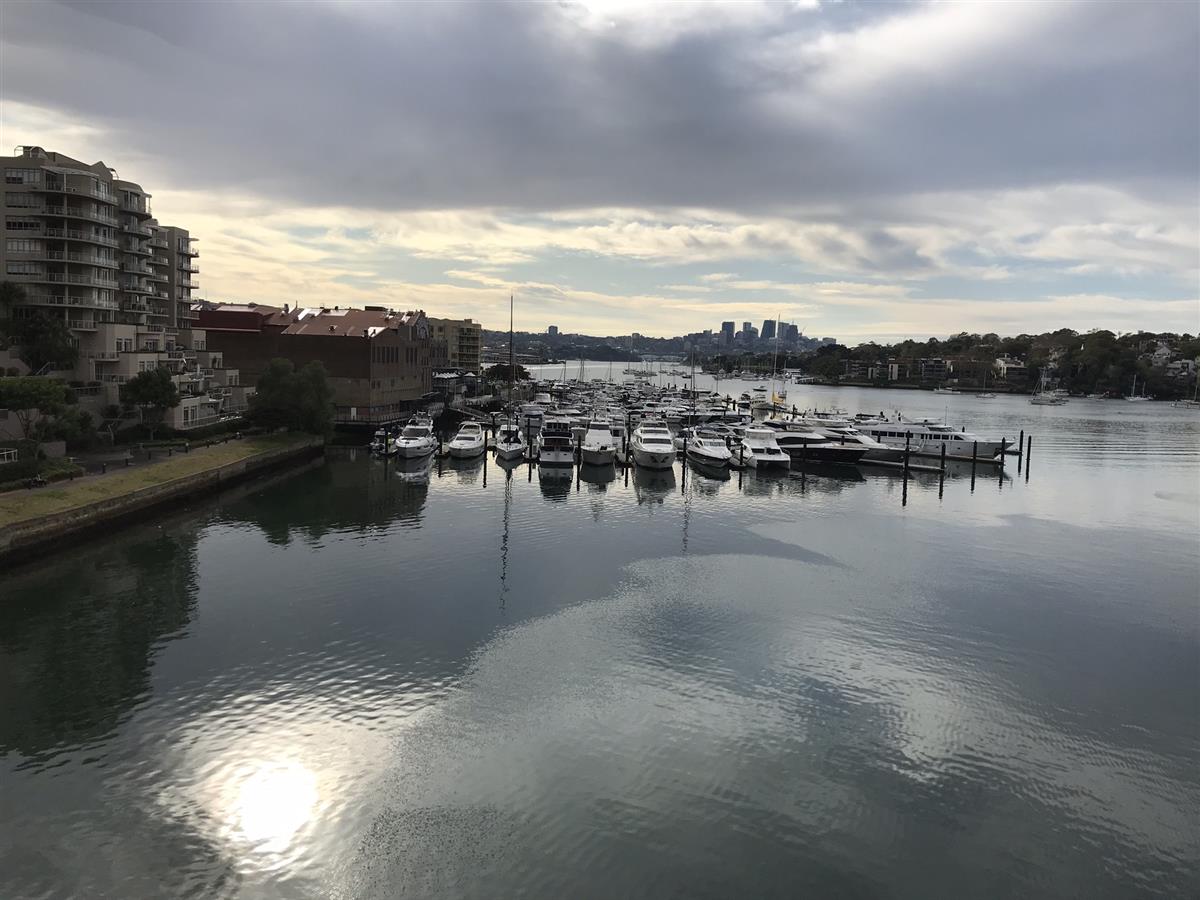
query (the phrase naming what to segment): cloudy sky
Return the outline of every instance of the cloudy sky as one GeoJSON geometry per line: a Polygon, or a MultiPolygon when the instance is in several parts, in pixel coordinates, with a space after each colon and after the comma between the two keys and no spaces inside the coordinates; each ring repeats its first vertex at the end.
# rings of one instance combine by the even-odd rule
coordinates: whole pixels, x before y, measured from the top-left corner
{"type": "Polygon", "coordinates": [[[689,3],[581,2],[507,4],[6,2],[0,3],[0,94],[4,148],[29,143],[107,165],[151,191],[159,221],[186,226],[201,240],[201,294],[212,300],[411,306],[507,328],[508,293],[518,295],[518,328],[666,335],[781,315],[812,333],[849,340],[943,335],[965,329],[1011,333],[1062,327],[1198,331],[1200,321],[1200,5],[1193,3],[689,3]]]}

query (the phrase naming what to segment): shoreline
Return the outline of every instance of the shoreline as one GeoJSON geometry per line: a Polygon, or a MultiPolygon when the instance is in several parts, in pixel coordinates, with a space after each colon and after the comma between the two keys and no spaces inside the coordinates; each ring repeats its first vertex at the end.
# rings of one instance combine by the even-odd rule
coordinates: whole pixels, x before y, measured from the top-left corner
{"type": "Polygon", "coordinates": [[[240,446],[216,445],[179,457],[175,469],[167,463],[145,469],[121,471],[28,491],[12,492],[7,505],[0,499],[0,569],[9,568],[90,536],[94,533],[137,522],[161,507],[198,496],[216,495],[229,486],[324,453],[324,440],[318,436],[288,434],[246,439],[240,446]],[[12,500],[18,498],[34,510],[28,515],[12,514],[12,500]]]}

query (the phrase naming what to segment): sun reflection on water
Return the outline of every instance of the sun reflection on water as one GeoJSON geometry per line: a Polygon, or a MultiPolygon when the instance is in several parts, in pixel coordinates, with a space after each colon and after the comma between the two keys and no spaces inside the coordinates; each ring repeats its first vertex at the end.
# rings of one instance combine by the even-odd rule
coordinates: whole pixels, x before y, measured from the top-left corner
{"type": "Polygon", "coordinates": [[[294,761],[267,761],[241,766],[232,780],[227,822],[236,837],[252,845],[257,851],[278,854],[287,851],[301,829],[308,823],[315,813],[319,797],[317,777],[311,770],[294,761]]]}

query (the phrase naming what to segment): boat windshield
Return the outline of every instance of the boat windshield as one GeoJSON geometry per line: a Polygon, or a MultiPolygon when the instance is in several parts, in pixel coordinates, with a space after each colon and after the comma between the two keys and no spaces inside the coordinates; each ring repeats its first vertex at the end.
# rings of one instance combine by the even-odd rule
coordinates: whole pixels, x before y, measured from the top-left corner
{"type": "Polygon", "coordinates": [[[427,426],[406,426],[403,431],[402,437],[407,438],[418,438],[428,436],[430,432],[427,426]]]}

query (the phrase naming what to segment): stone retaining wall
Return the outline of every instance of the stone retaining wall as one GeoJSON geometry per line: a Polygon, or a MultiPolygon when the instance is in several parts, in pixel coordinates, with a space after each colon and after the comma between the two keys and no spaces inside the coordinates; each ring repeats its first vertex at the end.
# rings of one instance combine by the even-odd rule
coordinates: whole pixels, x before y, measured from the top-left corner
{"type": "Polygon", "coordinates": [[[233,483],[291,462],[321,455],[324,451],[324,440],[315,436],[303,443],[263,452],[245,459],[148,487],[123,495],[0,528],[0,566],[48,552],[51,543],[77,537],[92,530],[143,517],[155,507],[195,495],[214,493],[233,483]]]}

